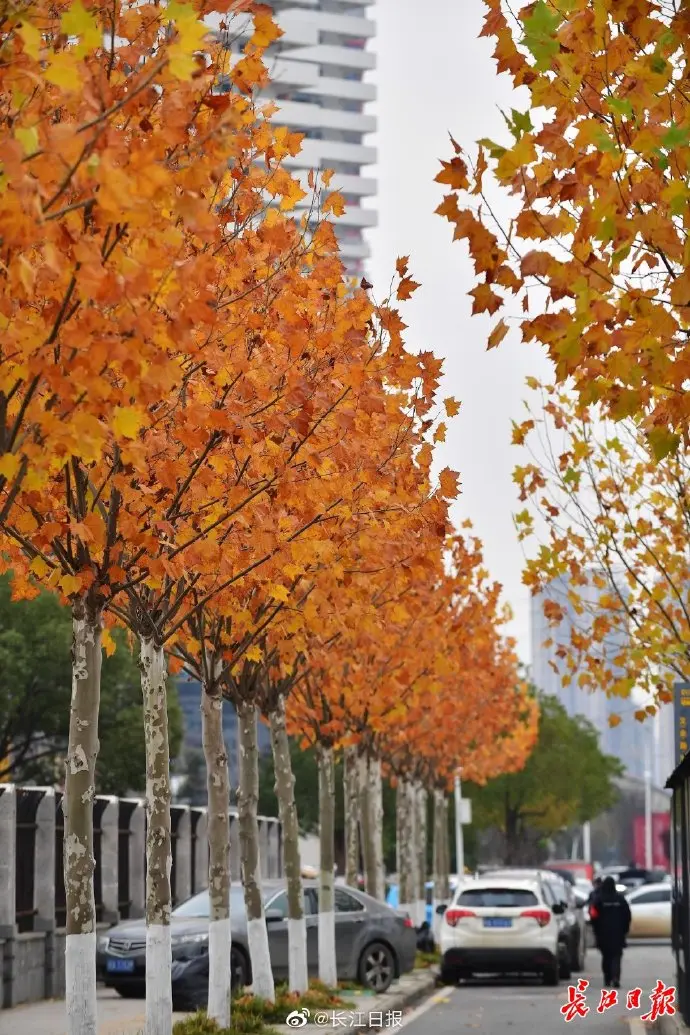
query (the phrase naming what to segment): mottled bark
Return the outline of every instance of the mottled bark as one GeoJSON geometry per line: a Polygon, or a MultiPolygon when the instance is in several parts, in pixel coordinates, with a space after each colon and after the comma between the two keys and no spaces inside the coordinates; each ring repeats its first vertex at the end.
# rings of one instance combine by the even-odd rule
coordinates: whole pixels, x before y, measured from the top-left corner
{"type": "Polygon", "coordinates": [[[289,986],[291,992],[303,993],[308,990],[307,946],[306,923],[303,906],[303,892],[299,838],[299,825],[294,791],[295,779],[292,768],[289,742],[286,725],[285,700],[281,695],[269,717],[275,776],[275,792],[277,797],[282,828],[283,859],[288,896],[289,986]]]}
{"type": "Polygon", "coordinates": [[[415,801],[413,786],[406,779],[400,779],[397,786],[396,797],[396,833],[398,864],[399,907],[413,916],[416,899],[416,886],[414,868],[415,855],[413,830],[415,801]]]}
{"type": "Polygon", "coordinates": [[[437,902],[446,903],[449,898],[449,886],[447,818],[445,802],[445,796],[442,790],[434,789],[434,846],[433,844],[435,898],[437,902]]]}
{"type": "Polygon", "coordinates": [[[238,705],[240,782],[238,802],[241,872],[248,926],[248,937],[252,968],[254,994],[271,1002],[275,1002],[275,989],[270,957],[262,894],[258,815],[259,781],[259,759],[257,739],[257,712],[253,703],[242,702],[238,705]]]}
{"type": "Polygon", "coordinates": [[[98,729],[102,651],[101,643],[102,615],[82,598],[73,603],[72,688],[63,808],[64,816],[64,846],[63,859],[66,905],[66,1009],[69,1035],[96,1035],[97,1023],[96,980],[96,920],[94,891],[93,802],[95,795],[95,767],[99,748],[98,729]]]}
{"type": "Polygon", "coordinates": [[[383,850],[383,802],[381,765],[379,759],[371,758],[369,762],[369,806],[372,811],[372,821],[371,826],[373,838],[373,873],[375,882],[373,896],[381,901],[385,901],[385,870],[383,850]]]}
{"type": "Polygon", "coordinates": [[[446,794],[442,791],[441,802],[441,833],[443,850],[442,855],[443,868],[442,873],[443,878],[442,889],[444,896],[444,901],[450,900],[451,894],[449,879],[451,863],[450,835],[449,828],[449,803],[446,794]]]}
{"type": "Polygon", "coordinates": [[[349,747],[344,750],[344,807],[345,829],[346,865],[345,881],[348,886],[358,887],[359,859],[359,776],[356,748],[349,747]]]}
{"type": "Polygon", "coordinates": [[[170,922],[171,910],[171,884],[170,877],[172,864],[170,811],[171,797],[167,705],[167,670],[164,649],[150,638],[141,637],[140,662],[145,734],[147,834],[146,839],[146,918],[147,934],[146,957],[146,1035],[169,1035],[172,1028],[171,956],[170,922]]]}
{"type": "Polygon", "coordinates": [[[207,772],[207,798],[208,882],[210,905],[208,1014],[221,1028],[230,1026],[231,1004],[230,844],[229,802],[230,796],[228,757],[222,729],[223,699],[216,681],[218,664],[214,659],[208,659],[212,669],[211,686],[202,686],[201,702],[202,740],[207,772]]]}
{"type": "Polygon", "coordinates": [[[427,791],[423,786],[418,784],[415,788],[415,801],[416,809],[414,829],[415,876],[417,887],[417,908],[418,914],[417,921],[420,925],[425,920],[426,906],[427,856],[427,843],[428,839],[427,822],[428,798],[427,791]]]}
{"type": "Polygon", "coordinates": [[[360,815],[365,884],[367,893],[375,897],[377,883],[376,866],[376,857],[374,837],[373,810],[370,791],[369,758],[365,752],[359,756],[358,762],[360,815]]]}
{"type": "Polygon", "coordinates": [[[334,897],[335,893],[335,840],[334,836],[335,824],[335,785],[333,751],[330,746],[317,745],[319,780],[320,879],[319,896],[319,979],[329,987],[336,987],[338,978],[336,958],[334,897]]]}

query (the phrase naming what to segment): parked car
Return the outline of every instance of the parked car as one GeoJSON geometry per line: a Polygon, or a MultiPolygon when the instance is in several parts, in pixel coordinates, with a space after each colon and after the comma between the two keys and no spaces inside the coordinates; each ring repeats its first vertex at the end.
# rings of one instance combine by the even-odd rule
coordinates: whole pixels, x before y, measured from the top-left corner
{"type": "Polygon", "coordinates": [[[629,938],[671,937],[671,901],[672,885],[666,881],[655,884],[646,884],[628,891],[626,896],[631,912],[632,917],[629,938]]]}
{"type": "MultiPolygon", "coordinates": [[[[339,978],[360,983],[376,992],[384,992],[396,977],[413,969],[416,952],[416,934],[411,921],[384,904],[357,890],[337,885],[335,889],[336,958],[339,978]]],[[[208,955],[209,895],[204,891],[187,900],[172,911],[172,975],[173,1003],[179,1009],[196,1009],[206,1005],[208,988],[208,955]]],[[[145,990],[145,960],[146,928],[144,919],[120,922],[97,941],[97,969],[102,980],[124,997],[143,997],[145,990]]],[[[272,968],[276,980],[288,979],[288,951],[287,896],[284,882],[265,882],[264,899],[272,968]]],[[[240,988],[252,982],[243,889],[239,883],[231,886],[232,953],[231,962],[233,987],[240,988]]],[[[304,906],[307,930],[307,956],[310,973],[318,974],[318,883],[304,881],[304,906]]]]}
{"type": "Polygon", "coordinates": [[[586,924],[588,917],[578,898],[574,885],[558,873],[549,869],[507,868],[493,871],[485,875],[495,878],[513,877],[520,879],[538,879],[542,881],[550,906],[555,902],[561,902],[566,906],[560,921],[564,929],[568,946],[570,969],[577,972],[584,970],[588,940],[586,924]]]}
{"type": "Polygon", "coordinates": [[[552,901],[547,885],[540,878],[528,879],[484,877],[459,888],[451,904],[445,911],[440,933],[441,979],[450,984],[478,973],[501,974],[519,972],[540,973],[546,985],[557,985],[560,978],[568,979],[570,975],[569,949],[564,928],[560,920],[566,908],[563,903],[552,901]]]}

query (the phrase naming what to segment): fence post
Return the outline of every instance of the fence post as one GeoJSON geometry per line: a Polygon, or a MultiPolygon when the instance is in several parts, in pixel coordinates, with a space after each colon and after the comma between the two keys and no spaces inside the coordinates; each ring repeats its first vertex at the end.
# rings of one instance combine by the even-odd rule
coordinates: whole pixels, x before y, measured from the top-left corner
{"type": "Polygon", "coordinates": [[[131,904],[130,911],[130,919],[145,916],[146,891],[145,882],[146,848],[146,818],[145,803],[138,799],[130,819],[129,858],[129,888],[131,904]]]}
{"type": "Polygon", "coordinates": [[[119,799],[114,796],[99,796],[97,800],[105,804],[100,819],[100,855],[99,862],[101,873],[100,885],[101,891],[102,921],[106,923],[117,923],[119,919],[118,872],[119,814],[119,799]]]}
{"type": "Polygon", "coordinates": [[[190,809],[189,805],[174,805],[171,809],[171,823],[174,841],[173,850],[173,870],[171,883],[173,891],[173,902],[175,906],[189,898],[191,894],[191,832],[190,809]]]}
{"type": "Polygon", "coordinates": [[[191,820],[193,827],[193,871],[192,894],[195,894],[208,887],[208,853],[207,830],[207,818],[206,809],[197,807],[191,810],[191,820]]]}
{"type": "Polygon", "coordinates": [[[16,817],[16,789],[14,785],[0,785],[0,938],[3,942],[1,962],[2,968],[2,980],[0,986],[0,1008],[11,1008],[14,1004],[14,980],[16,925],[15,921],[16,901],[16,860],[15,839],[16,817]]]}
{"type": "Polygon", "coordinates": [[[36,911],[34,930],[45,932],[45,998],[53,998],[57,993],[55,974],[55,869],[56,865],[55,852],[56,848],[55,791],[53,787],[35,788],[42,796],[37,808],[35,816],[36,827],[34,865],[34,907],[36,911]]]}

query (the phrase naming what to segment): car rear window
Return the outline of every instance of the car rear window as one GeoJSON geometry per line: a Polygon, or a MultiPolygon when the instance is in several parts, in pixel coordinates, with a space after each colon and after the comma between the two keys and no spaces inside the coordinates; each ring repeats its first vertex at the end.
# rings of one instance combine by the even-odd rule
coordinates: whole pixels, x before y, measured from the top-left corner
{"type": "Polygon", "coordinates": [[[477,908],[520,908],[538,905],[538,900],[535,894],[529,890],[510,888],[493,888],[489,889],[468,889],[462,892],[455,905],[477,908]]]}

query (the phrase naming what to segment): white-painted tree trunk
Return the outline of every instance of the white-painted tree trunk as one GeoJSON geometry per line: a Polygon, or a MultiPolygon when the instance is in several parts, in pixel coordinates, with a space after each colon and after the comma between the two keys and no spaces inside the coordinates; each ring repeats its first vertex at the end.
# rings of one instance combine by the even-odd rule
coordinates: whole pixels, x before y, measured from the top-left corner
{"type": "Polygon", "coordinates": [[[319,979],[330,988],[335,988],[338,982],[335,930],[335,847],[334,838],[335,816],[335,785],[333,751],[329,745],[318,744],[317,749],[319,780],[320,879],[318,927],[319,979]]]}
{"type": "Polygon", "coordinates": [[[411,785],[405,778],[399,778],[396,792],[396,829],[399,909],[406,912],[415,921],[415,906],[416,892],[414,866],[415,859],[413,829],[414,815],[414,793],[411,785]]]}
{"type": "Polygon", "coordinates": [[[385,869],[383,851],[383,806],[381,764],[377,758],[371,758],[369,762],[369,805],[372,811],[373,863],[375,884],[374,897],[381,901],[385,901],[385,869]]]}
{"type": "Polygon", "coordinates": [[[102,620],[100,612],[95,612],[83,598],[73,603],[72,688],[63,808],[64,816],[64,846],[63,859],[66,907],[65,977],[67,1025],[68,1035],[97,1035],[96,960],[96,915],[93,877],[95,865],[93,845],[93,802],[95,795],[95,766],[99,748],[98,729],[102,651],[101,642],[102,620]]]}
{"type": "Polygon", "coordinates": [[[238,706],[240,787],[238,797],[241,873],[247,918],[247,929],[252,971],[252,988],[254,995],[271,1002],[275,1002],[275,988],[270,956],[268,937],[263,901],[259,839],[258,814],[259,781],[257,731],[257,714],[255,704],[242,701],[238,706]]]}
{"type": "Polygon", "coordinates": [[[436,913],[436,907],[441,904],[448,904],[449,895],[448,878],[445,868],[446,838],[444,838],[444,824],[445,812],[443,791],[435,787],[433,795],[434,806],[433,819],[434,834],[433,841],[434,898],[434,923],[433,928],[434,938],[438,942],[442,920],[436,913]]]}
{"type": "Polygon", "coordinates": [[[230,1027],[232,983],[231,957],[232,945],[230,907],[230,834],[229,811],[230,795],[228,757],[222,729],[222,712],[223,700],[217,682],[221,665],[220,659],[209,658],[212,676],[210,686],[202,686],[201,703],[202,739],[207,771],[207,836],[209,849],[208,862],[208,881],[210,905],[209,944],[209,979],[207,1013],[222,1028],[230,1027]]]}
{"type": "Polygon", "coordinates": [[[362,752],[358,758],[359,807],[364,868],[365,887],[368,894],[375,898],[377,881],[376,872],[376,856],[374,843],[373,812],[370,790],[369,757],[366,752],[362,752]]]}
{"type": "Polygon", "coordinates": [[[415,857],[415,877],[417,885],[417,925],[420,926],[426,919],[427,847],[427,815],[428,799],[427,790],[419,784],[414,787],[413,793],[415,805],[415,814],[413,826],[413,853],[415,857]]]}
{"type": "Polygon", "coordinates": [[[344,809],[345,831],[346,862],[345,883],[352,887],[358,887],[359,863],[359,773],[356,747],[347,747],[344,752],[344,809]]]}
{"type": "Polygon", "coordinates": [[[172,1030],[171,947],[170,917],[171,913],[171,884],[170,879],[172,863],[170,809],[171,797],[167,708],[167,671],[164,649],[148,637],[140,637],[140,661],[146,753],[146,798],[147,820],[146,855],[146,1035],[170,1035],[172,1030]]]}
{"type": "Polygon", "coordinates": [[[299,825],[294,791],[295,779],[292,768],[289,742],[287,733],[285,699],[281,695],[269,717],[275,776],[275,790],[279,806],[279,814],[282,826],[283,857],[288,899],[288,916],[289,988],[291,992],[305,993],[308,989],[307,937],[299,841],[299,825]]]}

